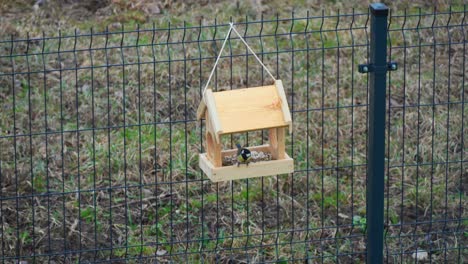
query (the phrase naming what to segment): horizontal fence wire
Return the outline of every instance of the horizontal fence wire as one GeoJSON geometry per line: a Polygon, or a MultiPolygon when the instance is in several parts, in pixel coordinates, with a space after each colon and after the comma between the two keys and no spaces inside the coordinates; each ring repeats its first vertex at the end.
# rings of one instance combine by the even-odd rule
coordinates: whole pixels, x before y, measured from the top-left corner
{"type": "MultiPolygon", "coordinates": [[[[276,78],[283,81],[293,120],[293,131],[287,135],[286,151],[294,159],[295,173],[217,183],[211,182],[198,166],[198,154],[205,151],[205,121],[197,121],[196,114],[203,89],[229,27],[229,22],[155,26],[100,32],[60,31],[55,35],[19,36],[0,40],[0,262],[5,263],[21,262],[102,262],[270,263],[309,262],[313,263],[364,262],[366,258],[366,193],[368,105],[368,76],[358,73],[358,64],[368,63],[370,14],[353,12],[344,14],[281,18],[279,17],[235,23],[237,29],[276,78]]],[[[387,263],[421,262],[423,257],[436,263],[466,263],[468,222],[466,193],[468,184],[466,136],[468,132],[466,75],[467,9],[391,13],[389,17],[388,59],[398,63],[398,71],[388,72],[386,144],[384,255],[387,263]]],[[[231,33],[210,86],[215,91],[270,85],[272,81],[238,37],[231,33]]],[[[224,148],[231,149],[238,143],[251,146],[265,144],[269,138],[267,130],[222,137],[224,148]]]]}

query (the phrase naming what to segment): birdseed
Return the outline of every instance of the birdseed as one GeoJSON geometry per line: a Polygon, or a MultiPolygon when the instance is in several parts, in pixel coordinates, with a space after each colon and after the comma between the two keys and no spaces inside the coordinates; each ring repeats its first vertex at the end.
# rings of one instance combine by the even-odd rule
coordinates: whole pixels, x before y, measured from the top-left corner
{"type": "MultiPolygon", "coordinates": [[[[272,159],[271,153],[260,151],[251,151],[251,154],[252,158],[250,162],[268,161],[272,159]]],[[[237,163],[237,153],[234,154],[229,156],[225,156],[223,159],[223,163],[222,164],[223,166],[227,166],[236,165],[237,163]]]]}

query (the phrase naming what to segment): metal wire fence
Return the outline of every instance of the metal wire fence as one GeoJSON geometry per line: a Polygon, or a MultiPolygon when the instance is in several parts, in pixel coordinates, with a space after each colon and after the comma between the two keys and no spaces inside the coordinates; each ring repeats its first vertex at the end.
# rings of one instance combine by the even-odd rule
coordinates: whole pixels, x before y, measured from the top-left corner
{"type": "MultiPolygon", "coordinates": [[[[0,41],[0,259],[2,263],[141,262],[233,263],[262,262],[358,263],[366,260],[367,211],[368,127],[375,120],[369,120],[370,78],[358,72],[358,65],[369,63],[371,14],[354,12],[315,16],[263,18],[257,21],[235,21],[238,30],[276,77],[283,81],[293,120],[293,132],[287,135],[287,152],[295,161],[295,173],[213,184],[198,167],[198,154],[204,150],[204,122],[196,121],[196,110],[201,98],[201,92],[229,27],[228,23],[206,22],[178,25],[99,32],[59,32],[54,36],[11,37],[0,41]]],[[[466,74],[467,8],[455,8],[445,11],[392,12],[388,20],[388,60],[398,62],[398,70],[387,73],[385,137],[375,139],[385,144],[384,184],[384,216],[383,257],[388,264],[427,261],[461,263],[467,262],[468,222],[466,193],[468,184],[466,136],[468,132],[466,74]]],[[[272,82],[239,39],[231,34],[212,81],[213,90],[232,89],[265,85],[272,82]]],[[[238,142],[250,145],[261,144],[268,139],[262,131],[231,136],[225,143],[232,147],[238,142]]]]}

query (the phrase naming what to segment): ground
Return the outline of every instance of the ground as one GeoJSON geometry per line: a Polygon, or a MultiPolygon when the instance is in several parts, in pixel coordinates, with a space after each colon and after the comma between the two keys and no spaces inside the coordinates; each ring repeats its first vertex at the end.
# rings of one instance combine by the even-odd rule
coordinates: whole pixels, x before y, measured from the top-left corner
{"type": "MultiPolygon", "coordinates": [[[[365,217],[367,77],[357,73],[357,64],[365,62],[367,50],[367,2],[313,1],[123,1],[0,1],[0,106],[0,136],[1,256],[8,258],[21,255],[27,262],[61,261],[150,258],[167,261],[243,263],[311,258],[313,262],[364,262],[365,217]],[[296,174],[213,184],[199,171],[197,154],[204,148],[201,139],[203,124],[194,121],[202,84],[207,77],[227,28],[208,26],[227,23],[232,16],[254,49],[264,51],[262,58],[284,82],[294,117],[294,133],[288,136],[288,152],[295,160],[296,174]],[[242,22],[259,20],[263,17],[268,22],[249,24],[248,29],[242,22]],[[337,12],[348,15],[336,19],[337,12]]],[[[450,7],[443,1],[388,1],[394,16],[390,23],[390,59],[398,61],[400,70],[389,74],[385,217],[386,255],[390,262],[411,262],[416,249],[426,251],[434,262],[466,260],[467,228],[467,133],[466,45],[467,27],[463,27],[463,7],[454,3],[454,15],[418,16],[432,11],[434,5],[443,13],[450,7]],[[414,15],[405,20],[404,12],[414,15]]],[[[224,57],[217,72],[218,86],[232,88],[260,85],[268,81],[251,56],[246,59],[244,46],[233,40],[230,47],[233,57],[224,57]]],[[[267,133],[250,133],[223,139],[225,146],[230,147],[238,141],[261,145],[267,133]]]]}
{"type": "MultiPolygon", "coordinates": [[[[0,1],[0,11],[2,15],[0,21],[4,25],[0,31],[0,35],[6,36],[19,34],[24,35],[25,31],[33,34],[56,33],[58,29],[67,30],[78,28],[82,30],[88,30],[92,27],[97,31],[101,31],[107,26],[120,28],[123,24],[129,28],[135,27],[135,24],[142,24],[156,22],[157,25],[165,25],[170,22],[176,25],[182,24],[184,20],[194,24],[203,17],[209,24],[216,18],[220,21],[224,21],[232,17],[234,21],[244,20],[246,17],[253,20],[259,20],[262,14],[266,17],[270,17],[279,13],[283,17],[291,16],[291,11],[303,16],[307,9],[313,14],[320,14],[322,9],[329,13],[344,12],[349,13],[353,7],[358,11],[366,10],[369,2],[361,0],[353,1],[309,1],[305,0],[283,1],[279,0],[267,1],[258,0],[240,1],[207,0],[197,1],[192,0],[186,1],[177,1],[135,0],[131,1],[121,0],[25,0],[7,1],[0,1]]],[[[447,3],[462,4],[462,1],[418,1],[385,1],[390,7],[400,10],[407,8],[414,10],[420,7],[424,9],[436,7],[442,10],[449,8],[447,3]]]]}

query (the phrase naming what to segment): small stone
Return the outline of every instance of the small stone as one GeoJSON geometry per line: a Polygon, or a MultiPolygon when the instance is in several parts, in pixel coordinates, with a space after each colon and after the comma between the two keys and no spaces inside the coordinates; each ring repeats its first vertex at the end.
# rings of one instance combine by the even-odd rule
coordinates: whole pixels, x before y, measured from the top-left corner
{"type": "Polygon", "coordinates": [[[413,259],[416,259],[421,261],[422,260],[426,260],[428,257],[428,253],[424,250],[417,250],[416,252],[412,254],[413,259]]]}
{"type": "Polygon", "coordinates": [[[349,216],[342,213],[338,213],[338,216],[341,218],[345,219],[349,219],[350,217],[349,216]]]}
{"type": "Polygon", "coordinates": [[[15,80],[15,88],[21,88],[22,86],[22,84],[20,80],[16,79],[15,80]]]}
{"type": "Polygon", "coordinates": [[[156,253],[158,256],[162,256],[166,254],[167,252],[167,251],[163,249],[159,249],[159,251],[158,249],[156,253]]]}
{"type": "Polygon", "coordinates": [[[109,28],[111,31],[117,30],[121,30],[122,26],[122,24],[118,22],[114,22],[116,23],[112,23],[109,28]]]}
{"type": "Polygon", "coordinates": [[[153,191],[149,189],[143,188],[142,193],[143,191],[143,196],[146,198],[154,196],[153,193],[153,191]]]}
{"type": "Polygon", "coordinates": [[[153,3],[149,4],[148,4],[146,8],[146,12],[152,15],[159,14],[161,13],[161,11],[158,5],[159,4],[153,3]]]}
{"type": "Polygon", "coordinates": [[[90,87],[88,84],[84,84],[81,88],[81,92],[85,93],[89,91],[90,87]]]}

